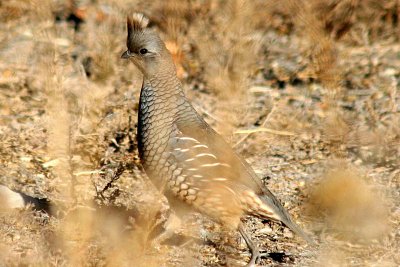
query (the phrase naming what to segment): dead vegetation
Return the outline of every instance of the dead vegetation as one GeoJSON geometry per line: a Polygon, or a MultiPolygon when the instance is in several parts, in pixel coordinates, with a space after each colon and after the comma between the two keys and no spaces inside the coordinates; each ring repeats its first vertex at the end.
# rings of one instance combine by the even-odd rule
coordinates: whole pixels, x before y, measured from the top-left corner
{"type": "Polygon", "coordinates": [[[167,223],[168,233],[154,239],[171,213],[165,199],[155,190],[141,170],[136,149],[136,119],[141,78],[133,65],[119,59],[125,47],[125,15],[133,10],[144,12],[161,33],[173,55],[186,91],[197,110],[245,156],[268,187],[283,201],[295,218],[318,239],[319,247],[309,247],[280,225],[247,218],[246,226],[260,246],[273,253],[260,265],[331,266],[400,266],[399,198],[400,180],[400,65],[399,26],[400,4],[398,0],[250,1],[149,1],[105,0],[95,4],[88,1],[2,1],[0,8],[0,183],[33,196],[48,198],[58,206],[51,217],[28,209],[0,214],[0,265],[67,266],[243,266],[249,255],[234,233],[222,233],[218,226],[197,214],[167,223]]]}

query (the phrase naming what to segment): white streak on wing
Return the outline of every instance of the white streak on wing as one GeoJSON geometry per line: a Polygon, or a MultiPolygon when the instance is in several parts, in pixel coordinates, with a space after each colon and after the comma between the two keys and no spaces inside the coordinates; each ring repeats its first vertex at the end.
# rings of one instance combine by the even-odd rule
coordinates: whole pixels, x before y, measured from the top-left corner
{"type": "Polygon", "coordinates": [[[202,178],[204,176],[200,175],[194,175],[191,177],[198,178],[202,178]]]}
{"type": "Polygon", "coordinates": [[[221,163],[213,163],[211,164],[204,164],[200,166],[203,167],[214,167],[218,166],[231,167],[229,164],[221,163]]]}
{"type": "Polygon", "coordinates": [[[227,181],[227,179],[226,178],[218,177],[216,178],[212,178],[213,181],[227,181]]]}
{"type": "Polygon", "coordinates": [[[218,158],[214,155],[209,153],[202,153],[200,154],[199,154],[195,157],[202,157],[207,156],[215,158],[213,159],[217,159],[218,158]]]}
{"type": "Polygon", "coordinates": [[[188,158],[190,159],[186,159],[185,162],[195,161],[194,160],[196,159],[194,158],[188,158]]]}
{"type": "Polygon", "coordinates": [[[192,141],[198,143],[199,143],[199,141],[193,138],[187,137],[180,137],[177,139],[181,140],[185,140],[192,141]]]}
{"type": "Polygon", "coordinates": [[[187,149],[176,148],[174,149],[175,151],[186,152],[190,150],[188,149],[187,149]]]}
{"type": "Polygon", "coordinates": [[[190,171],[198,171],[198,169],[196,168],[190,168],[186,170],[190,171]]]}
{"type": "Polygon", "coordinates": [[[202,144],[193,146],[193,148],[208,148],[208,146],[204,145],[200,145],[202,144]]]}
{"type": "Polygon", "coordinates": [[[221,164],[219,163],[214,163],[210,164],[204,164],[200,166],[202,167],[213,167],[218,166],[221,164]]]}

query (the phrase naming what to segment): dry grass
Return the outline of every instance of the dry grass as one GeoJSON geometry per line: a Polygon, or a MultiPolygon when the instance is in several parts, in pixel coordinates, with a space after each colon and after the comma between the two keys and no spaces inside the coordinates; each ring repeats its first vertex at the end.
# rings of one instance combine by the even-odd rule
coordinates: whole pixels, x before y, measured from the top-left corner
{"type": "Polygon", "coordinates": [[[395,0],[253,1],[146,1],[104,0],[96,4],[83,1],[2,1],[0,5],[0,183],[33,196],[46,197],[58,205],[52,217],[28,209],[0,214],[0,265],[11,266],[203,266],[242,265],[249,258],[243,244],[237,244],[236,237],[222,231],[219,226],[198,215],[180,218],[180,225],[169,221],[167,234],[154,240],[170,213],[166,200],[151,184],[141,170],[136,145],[136,120],[141,77],[133,65],[121,60],[120,55],[125,48],[125,14],[134,10],[146,13],[160,32],[172,53],[188,96],[202,115],[219,131],[227,136],[237,133],[232,140],[270,188],[304,227],[312,230],[319,242],[317,248],[308,248],[280,226],[249,218],[245,224],[255,240],[268,251],[284,253],[262,260],[261,265],[332,266],[396,266],[400,264],[399,201],[400,177],[400,98],[399,91],[400,47],[398,43],[400,2],[395,0]]]}
{"type": "Polygon", "coordinates": [[[344,162],[339,162],[330,167],[329,171],[321,181],[319,185],[314,188],[310,198],[310,211],[315,216],[320,217],[323,213],[325,216],[325,227],[338,233],[339,237],[345,240],[355,240],[363,242],[369,242],[373,239],[378,239],[383,236],[387,236],[389,230],[388,225],[388,211],[381,196],[375,192],[373,185],[367,185],[365,179],[360,172],[349,166],[344,162]]]}

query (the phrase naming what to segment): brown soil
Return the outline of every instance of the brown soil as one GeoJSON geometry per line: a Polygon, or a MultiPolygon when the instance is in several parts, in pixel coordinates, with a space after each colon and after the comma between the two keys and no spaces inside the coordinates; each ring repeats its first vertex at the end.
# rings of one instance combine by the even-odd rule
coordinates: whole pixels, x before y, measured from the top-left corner
{"type": "Polygon", "coordinates": [[[0,213],[0,266],[244,266],[249,259],[249,252],[237,233],[230,233],[196,212],[180,219],[168,207],[166,200],[150,183],[141,168],[137,153],[136,125],[141,76],[132,64],[119,58],[125,47],[125,16],[133,10],[145,13],[163,37],[172,53],[187,94],[200,114],[245,157],[268,188],[278,197],[300,225],[316,239],[318,245],[310,246],[281,225],[249,217],[244,219],[247,230],[257,244],[271,255],[260,261],[260,266],[400,266],[400,248],[400,46],[400,1],[367,0],[275,1],[152,1],[105,0],[101,1],[20,1],[0,2],[0,183],[32,196],[48,198],[56,207],[52,216],[29,209],[0,213]],[[160,236],[162,225],[169,230],[160,236]]]}

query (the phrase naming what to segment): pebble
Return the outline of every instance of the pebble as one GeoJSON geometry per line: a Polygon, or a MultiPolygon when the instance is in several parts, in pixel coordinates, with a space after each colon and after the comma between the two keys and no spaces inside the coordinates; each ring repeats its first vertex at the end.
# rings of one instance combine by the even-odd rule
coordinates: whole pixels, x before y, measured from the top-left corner
{"type": "Polygon", "coordinates": [[[270,227],[266,225],[265,224],[264,228],[261,229],[257,232],[260,234],[268,234],[272,233],[272,231],[271,227],[270,227]]]}

